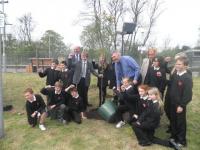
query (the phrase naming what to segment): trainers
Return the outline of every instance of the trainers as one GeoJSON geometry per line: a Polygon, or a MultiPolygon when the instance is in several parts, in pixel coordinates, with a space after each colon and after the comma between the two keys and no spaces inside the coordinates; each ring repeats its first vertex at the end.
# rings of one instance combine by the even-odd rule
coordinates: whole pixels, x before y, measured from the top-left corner
{"type": "Polygon", "coordinates": [[[181,150],[181,146],[177,143],[176,143],[174,139],[171,138],[169,141],[172,146],[173,146],[175,150],[181,150]]]}
{"type": "Polygon", "coordinates": [[[121,121],[116,124],[116,128],[120,128],[125,125],[125,122],[121,121]]]}
{"type": "Polygon", "coordinates": [[[67,123],[67,121],[63,119],[62,122],[65,126],[67,123]]]}
{"type": "Polygon", "coordinates": [[[42,131],[45,131],[46,129],[44,125],[42,124],[40,124],[39,127],[42,131]]]}

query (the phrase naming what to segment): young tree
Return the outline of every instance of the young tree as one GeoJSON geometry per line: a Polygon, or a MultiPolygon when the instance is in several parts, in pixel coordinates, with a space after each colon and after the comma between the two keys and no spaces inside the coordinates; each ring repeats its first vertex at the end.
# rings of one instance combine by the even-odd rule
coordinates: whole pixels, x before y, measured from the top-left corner
{"type": "Polygon", "coordinates": [[[66,55],[67,48],[63,41],[64,38],[59,34],[52,30],[47,30],[43,35],[41,39],[41,45],[43,50],[48,51],[48,56],[51,57],[56,58],[61,55],[66,55]]]}
{"type": "Polygon", "coordinates": [[[23,43],[31,45],[32,39],[32,35],[30,34],[34,31],[35,25],[33,19],[31,15],[31,13],[26,13],[28,14],[24,14],[22,17],[18,18],[18,36],[19,38],[23,43]]]}

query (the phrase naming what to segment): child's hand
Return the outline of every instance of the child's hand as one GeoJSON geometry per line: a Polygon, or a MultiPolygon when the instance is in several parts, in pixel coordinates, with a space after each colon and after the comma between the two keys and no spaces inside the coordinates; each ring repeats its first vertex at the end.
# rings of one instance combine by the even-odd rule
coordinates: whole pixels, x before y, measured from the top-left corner
{"type": "Polygon", "coordinates": [[[42,68],[38,68],[37,72],[39,72],[43,73],[43,69],[42,68]]]}
{"type": "Polygon", "coordinates": [[[73,88],[76,86],[72,84],[68,87],[73,88]]]}
{"type": "Polygon", "coordinates": [[[183,112],[183,108],[180,106],[178,106],[176,112],[178,113],[182,113],[183,112]]]}
{"type": "Polygon", "coordinates": [[[138,117],[138,115],[134,114],[133,113],[133,117],[137,119],[138,117]]]}
{"type": "Polygon", "coordinates": [[[48,85],[46,86],[44,87],[46,88],[50,88],[55,86],[48,85]]]}
{"type": "Polygon", "coordinates": [[[37,111],[36,111],[30,116],[33,118],[34,118],[37,113],[37,111]]]}
{"type": "Polygon", "coordinates": [[[99,78],[103,78],[103,74],[99,74],[98,76],[99,78]]]}
{"type": "Polygon", "coordinates": [[[50,109],[52,109],[57,105],[52,105],[51,104],[50,109]]]}
{"type": "Polygon", "coordinates": [[[136,124],[141,125],[140,122],[137,121],[136,124]]]}
{"type": "Polygon", "coordinates": [[[133,80],[133,84],[135,85],[139,82],[137,80],[133,80]]]}

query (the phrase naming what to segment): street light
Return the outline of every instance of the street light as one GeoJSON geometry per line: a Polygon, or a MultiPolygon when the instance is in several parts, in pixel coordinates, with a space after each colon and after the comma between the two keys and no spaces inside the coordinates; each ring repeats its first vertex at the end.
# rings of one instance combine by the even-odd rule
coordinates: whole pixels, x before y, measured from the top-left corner
{"type": "Polygon", "coordinates": [[[117,34],[120,34],[122,37],[122,44],[121,51],[121,55],[124,55],[124,35],[129,34],[133,34],[134,29],[135,31],[136,24],[134,23],[124,23],[123,26],[122,32],[118,31],[117,30],[117,34]]]}
{"type": "Polygon", "coordinates": [[[2,88],[2,56],[1,45],[2,37],[0,33],[0,137],[1,139],[4,135],[4,131],[3,116],[3,98],[2,93],[3,95],[2,88]]]}

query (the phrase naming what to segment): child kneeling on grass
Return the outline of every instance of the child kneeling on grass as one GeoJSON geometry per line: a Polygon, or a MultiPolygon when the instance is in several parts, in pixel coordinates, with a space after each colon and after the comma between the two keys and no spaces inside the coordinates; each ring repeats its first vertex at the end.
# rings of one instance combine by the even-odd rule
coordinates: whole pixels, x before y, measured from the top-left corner
{"type": "Polygon", "coordinates": [[[42,131],[46,130],[45,125],[44,127],[44,122],[47,115],[46,112],[45,107],[46,109],[46,105],[42,97],[38,94],[34,94],[33,90],[31,88],[27,88],[24,92],[24,94],[26,101],[26,107],[28,122],[31,126],[31,127],[35,127],[37,124],[37,120],[39,120],[39,127],[42,131]]]}
{"type": "Polygon", "coordinates": [[[139,145],[144,146],[148,146],[152,144],[152,143],[157,144],[168,147],[175,147],[173,148],[180,150],[178,149],[180,148],[175,145],[171,144],[169,140],[163,140],[154,136],[156,128],[159,126],[161,115],[163,111],[163,105],[158,88],[154,87],[153,87],[148,90],[148,95],[149,105],[139,116],[135,115],[135,117],[137,120],[137,121],[132,123],[132,128],[135,133],[136,137],[138,141],[139,145]]]}
{"type": "Polygon", "coordinates": [[[80,124],[81,124],[81,119],[85,119],[84,115],[83,114],[84,109],[83,106],[83,101],[81,97],[79,95],[76,87],[72,85],[69,86],[69,87],[65,89],[66,93],[69,89],[70,91],[70,95],[68,99],[67,106],[65,112],[65,117],[67,122],[71,121],[72,120],[77,123],[80,124]]]}

